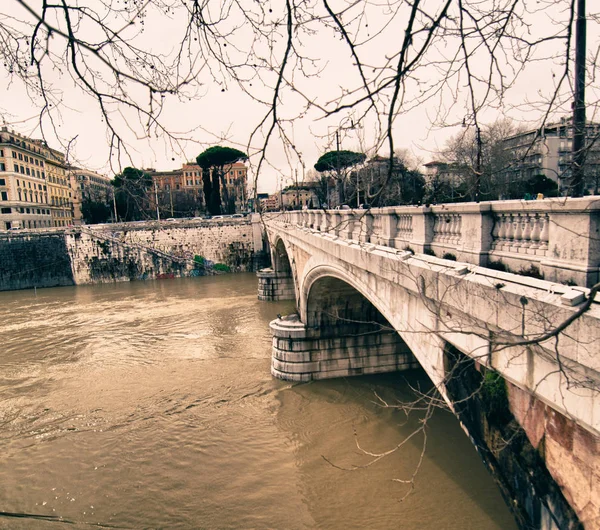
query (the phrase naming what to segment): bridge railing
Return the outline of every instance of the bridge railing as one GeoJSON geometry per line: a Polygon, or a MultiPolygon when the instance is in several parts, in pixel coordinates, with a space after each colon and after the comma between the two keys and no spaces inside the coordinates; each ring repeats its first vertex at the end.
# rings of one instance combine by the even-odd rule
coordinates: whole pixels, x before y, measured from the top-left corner
{"type": "Polygon", "coordinates": [[[534,275],[538,273],[548,280],[590,286],[600,280],[600,196],[576,199],[557,198],[534,201],[508,201],[444,204],[432,206],[406,206],[379,208],[368,210],[313,210],[291,211],[273,215],[272,220],[362,243],[370,243],[431,254],[444,258],[534,275]]]}

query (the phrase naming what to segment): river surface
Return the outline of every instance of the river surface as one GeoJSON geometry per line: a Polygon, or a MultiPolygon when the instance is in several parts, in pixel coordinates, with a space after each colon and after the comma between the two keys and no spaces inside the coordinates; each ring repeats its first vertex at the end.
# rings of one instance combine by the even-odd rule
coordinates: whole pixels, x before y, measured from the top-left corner
{"type": "Polygon", "coordinates": [[[407,438],[418,425],[418,413],[406,418],[402,410],[380,407],[376,394],[389,402],[411,399],[410,385],[428,384],[422,371],[331,380],[307,384],[291,384],[271,378],[269,320],[294,308],[291,302],[270,303],[257,301],[257,281],[253,274],[59,288],[0,293],[0,529],[112,528],[275,529],[384,529],[459,530],[517,529],[494,483],[452,414],[437,411],[427,426],[427,449],[412,493],[402,500],[410,486],[396,480],[410,480],[421,454],[423,435],[412,436],[398,451],[369,466],[351,471],[340,469],[366,465],[371,460],[357,449],[354,436],[366,451],[376,453],[389,450],[407,438]]]}

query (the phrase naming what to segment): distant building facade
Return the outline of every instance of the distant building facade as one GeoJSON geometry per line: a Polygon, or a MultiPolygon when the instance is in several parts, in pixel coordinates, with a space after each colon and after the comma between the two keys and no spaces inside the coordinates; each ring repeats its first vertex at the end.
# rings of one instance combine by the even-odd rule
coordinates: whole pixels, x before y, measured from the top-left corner
{"type": "MultiPolygon", "coordinates": [[[[504,179],[508,182],[522,181],[538,175],[542,175],[556,182],[561,190],[568,188],[571,175],[573,130],[572,119],[563,117],[559,122],[546,125],[542,128],[519,133],[504,140],[504,149],[508,151],[514,161],[504,172],[504,179]]],[[[600,123],[588,122],[586,126],[586,161],[585,165],[586,189],[597,191],[600,178],[600,123]]]]}
{"type": "Polygon", "coordinates": [[[454,185],[459,184],[462,180],[465,173],[465,167],[458,164],[434,160],[423,165],[425,169],[424,174],[427,183],[431,183],[437,180],[447,182],[454,185]]]}
{"type": "Polygon", "coordinates": [[[105,203],[112,206],[114,194],[114,188],[109,177],[89,170],[75,167],[70,167],[68,171],[70,184],[72,190],[73,214],[73,225],[83,225],[82,204],[86,199],[92,201],[105,203]]]}
{"type": "Polygon", "coordinates": [[[320,204],[315,189],[316,185],[308,184],[302,184],[297,186],[291,186],[283,190],[282,197],[283,208],[288,209],[299,209],[311,207],[316,207],[320,204]]]}
{"type": "Polygon", "coordinates": [[[48,194],[47,195],[51,213],[52,223],[53,227],[65,227],[73,224],[73,207],[72,192],[64,154],[52,148],[48,148],[48,155],[46,161],[46,177],[48,194]]]}
{"type": "Polygon", "coordinates": [[[281,201],[281,196],[279,192],[274,194],[270,194],[265,197],[259,197],[261,211],[265,212],[272,211],[276,211],[280,209],[281,201]]]}
{"type": "Polygon", "coordinates": [[[23,228],[44,228],[53,226],[53,219],[48,199],[48,190],[46,176],[46,164],[49,154],[48,148],[40,142],[31,140],[4,127],[0,131],[0,229],[23,228]]]}

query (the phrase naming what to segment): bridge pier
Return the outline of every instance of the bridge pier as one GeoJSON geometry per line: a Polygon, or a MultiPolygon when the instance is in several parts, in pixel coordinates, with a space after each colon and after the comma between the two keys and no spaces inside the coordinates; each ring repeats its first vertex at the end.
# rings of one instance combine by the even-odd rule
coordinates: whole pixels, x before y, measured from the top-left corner
{"type": "Polygon", "coordinates": [[[277,272],[270,268],[266,268],[257,272],[258,284],[258,299],[264,301],[272,301],[295,300],[295,295],[294,284],[291,272],[277,272]]]}
{"type": "Polygon", "coordinates": [[[385,328],[373,323],[358,324],[353,322],[339,325],[310,328],[300,321],[298,315],[291,315],[274,320],[270,324],[273,340],[271,373],[275,377],[286,380],[303,381],[406,370],[417,367],[418,363],[406,344],[393,329],[385,328]]]}

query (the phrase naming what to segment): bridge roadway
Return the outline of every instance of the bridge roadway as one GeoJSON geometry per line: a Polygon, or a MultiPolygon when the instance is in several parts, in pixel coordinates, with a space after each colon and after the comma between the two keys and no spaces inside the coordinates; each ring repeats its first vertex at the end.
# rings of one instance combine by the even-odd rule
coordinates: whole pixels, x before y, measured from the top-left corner
{"type": "MultiPolygon", "coordinates": [[[[600,528],[600,305],[590,300],[590,289],[489,269],[478,264],[492,257],[504,236],[503,256],[539,266],[553,278],[567,270],[579,272],[581,281],[589,283],[599,264],[593,250],[560,265],[561,256],[576,254],[557,247],[559,235],[586,220],[585,227],[598,226],[598,211],[588,203],[567,204],[556,214],[559,204],[552,202],[541,212],[526,210],[521,222],[532,222],[532,230],[516,227],[511,239],[497,229],[505,215],[496,208],[491,225],[481,221],[487,205],[445,205],[442,209],[404,208],[366,211],[288,212],[264,217],[274,269],[259,273],[259,296],[264,299],[297,298],[298,314],[271,322],[274,337],[272,372],[276,377],[298,381],[412,368],[419,363],[460,420],[496,479],[522,528],[600,528]],[[507,404],[490,403],[488,387],[500,374],[507,404]],[[423,254],[428,251],[458,255],[462,262],[423,254]],[[417,223],[430,224],[422,230],[421,239],[415,235],[417,223]],[[519,447],[509,441],[519,438],[519,447]],[[560,326],[574,318],[564,330],[560,326]],[[518,232],[522,241],[515,247],[518,232]]],[[[561,244],[581,246],[584,236],[580,233],[561,244]]]]}

